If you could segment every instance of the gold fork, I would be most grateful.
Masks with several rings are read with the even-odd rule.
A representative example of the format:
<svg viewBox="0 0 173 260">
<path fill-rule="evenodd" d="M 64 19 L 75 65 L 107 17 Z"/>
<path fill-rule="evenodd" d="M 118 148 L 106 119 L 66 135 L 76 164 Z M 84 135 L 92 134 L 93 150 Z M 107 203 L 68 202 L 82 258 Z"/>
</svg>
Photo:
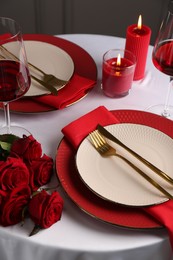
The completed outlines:
<svg viewBox="0 0 173 260">
<path fill-rule="evenodd" d="M 28 61 L 28 65 L 38 71 L 43 75 L 43 81 L 50 85 L 62 87 L 68 83 L 68 81 L 63 80 L 56 77 L 54 75 L 45 73 L 44 71 L 34 65 L 29 62 Z"/>
<path fill-rule="evenodd" d="M 138 154 L 130 148 L 123 143 L 117 138 L 113 135 L 105 128 L 98 124 L 97 128 L 100 133 L 101 134 L 105 137 L 109 139 L 119 145 L 125 149 L 130 153 L 144 164 L 147 166 L 158 175 L 165 180 L 171 184 L 173 184 L 173 179 L 168 175 L 164 172 L 162 171 L 154 165 L 152 164 L 140 155 Z"/>
<path fill-rule="evenodd" d="M 166 195 L 167 198 L 172 199 L 173 199 L 173 196 L 169 193 L 161 186 L 154 180 L 151 178 L 140 169 L 127 159 L 121 155 L 117 153 L 116 149 L 109 145 L 107 142 L 99 132 L 100 131 L 96 130 L 92 132 L 89 135 L 91 142 L 94 147 L 99 153 L 102 157 L 116 156 L 122 159 L 123 160 L 135 170 L 151 184 L 165 195 Z"/>
<path fill-rule="evenodd" d="M 48 84 L 54 86 L 59 86 L 59 87 L 63 86 L 68 83 L 68 81 L 60 79 L 51 74 L 48 74 L 46 73 L 42 70 L 29 62 L 28 61 L 28 65 L 34 69 L 40 72 L 43 76 L 43 81 Z M 0 47 L 6 54 L 11 56 L 16 59 L 17 59 L 17 57 L 3 46 L 1 45 Z"/>
</svg>

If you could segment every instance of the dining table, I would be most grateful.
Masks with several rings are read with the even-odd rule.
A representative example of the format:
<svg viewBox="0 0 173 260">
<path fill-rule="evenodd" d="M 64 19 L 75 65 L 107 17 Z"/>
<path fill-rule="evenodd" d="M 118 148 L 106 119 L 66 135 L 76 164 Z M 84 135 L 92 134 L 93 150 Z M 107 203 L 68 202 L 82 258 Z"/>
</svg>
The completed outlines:
<svg viewBox="0 0 173 260">
<path fill-rule="evenodd" d="M 60 183 L 56 190 L 63 196 L 64 204 L 61 219 L 49 228 L 40 230 L 36 235 L 28 236 L 33 227 L 33 222 L 27 218 L 22 226 L 21 223 L 12 226 L 4 227 L 0 226 L 0 260 L 89 260 L 149 260 L 153 259 L 162 260 L 168 260 L 173 259 L 173 254 L 167 230 L 163 226 L 150 228 L 130 227 L 107 222 L 94 216 L 78 205 L 71 198 Z M 134 81 L 128 95 L 120 98 L 110 98 L 104 95 L 101 88 L 102 76 L 102 64 L 103 54 L 110 49 L 124 49 L 125 45 L 125 39 L 115 36 L 91 34 L 65 34 L 52 36 L 77 45 L 89 54 L 96 66 L 97 74 L 97 78 L 96 83 L 90 91 L 80 99 L 70 105 L 60 109 L 55 109 L 48 111 L 41 111 L 29 112 L 11 110 L 11 121 L 21 125 L 32 133 L 36 140 L 40 142 L 45 153 L 53 158 L 55 163 L 58 151 L 64 137 L 61 130 L 70 123 L 100 106 L 104 106 L 111 111 L 126 111 L 127 114 L 136 111 L 143 113 L 150 114 L 147 110 L 150 106 L 160 103 L 164 103 L 169 77 L 155 68 L 152 62 L 152 52 L 153 46 L 149 46 L 146 64 L 145 75 L 141 80 Z M 52 177 L 50 185 L 55 186 L 59 183 L 56 166 L 55 171 Z M 4 119 L 3 109 L 0 113 L 1 122 L 3 125 Z M 173 106 L 173 94 L 171 94 L 170 102 Z M 85 68 L 85 61 L 82 65 L 83 69 Z M 77 54 L 79 59 L 81 54 Z"/>
</svg>

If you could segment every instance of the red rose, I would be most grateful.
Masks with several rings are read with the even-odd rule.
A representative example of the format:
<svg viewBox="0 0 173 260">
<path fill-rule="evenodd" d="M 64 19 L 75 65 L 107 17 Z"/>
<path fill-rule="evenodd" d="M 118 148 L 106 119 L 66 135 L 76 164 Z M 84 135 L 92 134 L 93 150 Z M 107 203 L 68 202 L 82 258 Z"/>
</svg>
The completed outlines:
<svg viewBox="0 0 173 260">
<path fill-rule="evenodd" d="M 44 156 L 40 158 L 35 160 L 32 160 L 28 166 L 30 170 L 31 176 L 30 183 L 33 190 L 36 190 L 40 187 L 46 184 L 50 181 L 53 171 L 53 160 L 52 158 L 47 156 L 48 155 L 42 155 Z"/>
<path fill-rule="evenodd" d="M 3 191 L 4 190 L 10 190 L 20 185 L 28 185 L 29 183 L 29 171 L 22 159 L 18 158 L 8 157 L 6 161 L 0 161 L 0 185 Z"/>
<path fill-rule="evenodd" d="M 31 193 L 29 186 L 21 186 L 13 189 L 7 197 L 5 202 L 2 208 L 1 213 L 1 221 L 0 221 L 3 226 L 7 226 L 16 224 L 22 221 L 22 214 L 24 209 L 28 204 L 30 199 Z"/>
<path fill-rule="evenodd" d="M 1 210 L 3 205 L 5 200 L 6 200 L 7 195 L 8 197 L 8 192 L 6 191 L 0 190 L 0 212 Z"/>
<path fill-rule="evenodd" d="M 49 227 L 59 220 L 60 220 L 62 212 L 63 205 L 63 201 L 58 192 L 54 191 L 51 195 L 49 194 L 44 190 L 41 191 L 41 192 L 32 197 L 30 201 L 28 209 L 29 209 L 30 218 L 32 219 L 35 224 L 42 228 L 47 228 Z"/>
<path fill-rule="evenodd" d="M 25 136 L 22 138 L 15 140 L 12 145 L 10 153 L 11 156 L 15 156 L 17 155 L 25 160 L 26 160 L 30 161 L 41 157 L 42 153 L 42 151 L 41 144 L 36 141 L 32 135 L 28 136 Z"/>
</svg>

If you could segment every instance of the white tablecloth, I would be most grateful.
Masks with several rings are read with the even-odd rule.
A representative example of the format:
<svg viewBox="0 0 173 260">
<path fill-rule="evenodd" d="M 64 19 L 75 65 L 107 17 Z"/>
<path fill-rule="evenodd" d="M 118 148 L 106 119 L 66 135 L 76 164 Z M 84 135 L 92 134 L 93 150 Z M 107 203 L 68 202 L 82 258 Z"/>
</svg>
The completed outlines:
<svg viewBox="0 0 173 260">
<path fill-rule="evenodd" d="M 0 260 L 104 260 L 149 260 L 153 259 L 162 260 L 170 260 L 172 255 L 171 248 L 166 230 L 154 230 L 144 231 L 119 228 L 99 221 L 89 216 L 76 207 L 65 194 L 61 188 L 58 188 L 65 201 L 64 209 L 61 220 L 48 229 L 40 231 L 37 235 L 30 237 L 28 235 L 34 224 L 28 219 L 24 226 L 17 225 L 5 228 L 0 227 Z M 138 82 L 134 82 L 129 95 L 123 98 L 117 99 L 112 99 L 103 95 L 100 86 L 102 57 L 105 51 L 112 48 L 124 48 L 124 39 L 109 36 L 93 35 L 79 35 L 61 35 L 60 37 L 71 41 L 83 47 L 93 58 L 97 64 L 98 72 L 98 84 L 83 100 L 63 110 L 33 114 L 11 113 L 11 120 L 21 124 L 30 131 L 39 142 L 41 142 L 44 152 L 55 158 L 56 149 L 62 137 L 61 129 L 70 122 L 97 107 L 103 105 L 109 109 L 131 109 L 144 110 L 149 106 L 163 101 L 166 94 L 167 86 L 169 78 L 156 70 L 152 63 L 151 58 L 152 47 L 149 48 L 148 58 L 146 68 L 146 75 L 144 79 Z M 0 115 L 3 121 L 3 113 L 1 110 Z M 52 181 L 56 183 L 56 175 Z M 171 101 L 173 105 L 173 97 Z"/>
</svg>

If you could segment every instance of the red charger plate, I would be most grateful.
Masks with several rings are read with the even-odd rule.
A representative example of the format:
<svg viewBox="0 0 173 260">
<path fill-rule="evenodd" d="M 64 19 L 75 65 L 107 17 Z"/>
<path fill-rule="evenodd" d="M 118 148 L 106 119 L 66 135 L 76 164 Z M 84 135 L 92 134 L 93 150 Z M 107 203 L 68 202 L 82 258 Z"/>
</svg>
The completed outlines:
<svg viewBox="0 0 173 260">
<path fill-rule="evenodd" d="M 76 73 L 84 77 L 92 79 L 96 81 L 97 79 L 97 68 L 95 63 L 91 56 L 82 48 L 79 46 L 67 40 L 53 36 L 49 35 L 35 34 L 27 34 L 22 36 L 26 42 L 28 40 L 44 42 L 49 43 L 58 47 L 62 49 L 68 53 L 71 57 L 74 63 Z M 14 101 L 10 103 L 10 111 L 26 113 L 33 113 L 46 112 L 54 110 L 52 107 L 44 104 L 38 103 L 34 101 L 30 98 L 21 98 L 21 99 Z M 81 99 L 76 98 L 72 104 L 75 103 Z M 0 103 L 0 108 L 2 108 L 4 104 Z M 87 94 L 85 93 L 83 97 Z"/>
<path fill-rule="evenodd" d="M 106 201 L 97 196 L 88 189 L 81 180 L 78 174 L 75 163 L 75 155 L 76 151 L 67 140 L 63 138 L 57 150 L 56 162 L 56 166 L 57 176 L 63 188 L 68 195 L 77 206 L 84 211 L 93 217 L 94 217 L 107 223 L 110 223 L 118 226 L 137 229 L 151 229 L 164 228 L 157 221 L 150 216 L 141 208 L 135 208 L 124 206 L 114 203 Z M 112 112 L 119 121 L 121 123 L 133 123 L 140 124 L 152 127 L 161 131 L 173 138 L 173 122 L 160 116 L 146 112 L 139 111 L 133 110 L 118 110 Z"/>
</svg>

